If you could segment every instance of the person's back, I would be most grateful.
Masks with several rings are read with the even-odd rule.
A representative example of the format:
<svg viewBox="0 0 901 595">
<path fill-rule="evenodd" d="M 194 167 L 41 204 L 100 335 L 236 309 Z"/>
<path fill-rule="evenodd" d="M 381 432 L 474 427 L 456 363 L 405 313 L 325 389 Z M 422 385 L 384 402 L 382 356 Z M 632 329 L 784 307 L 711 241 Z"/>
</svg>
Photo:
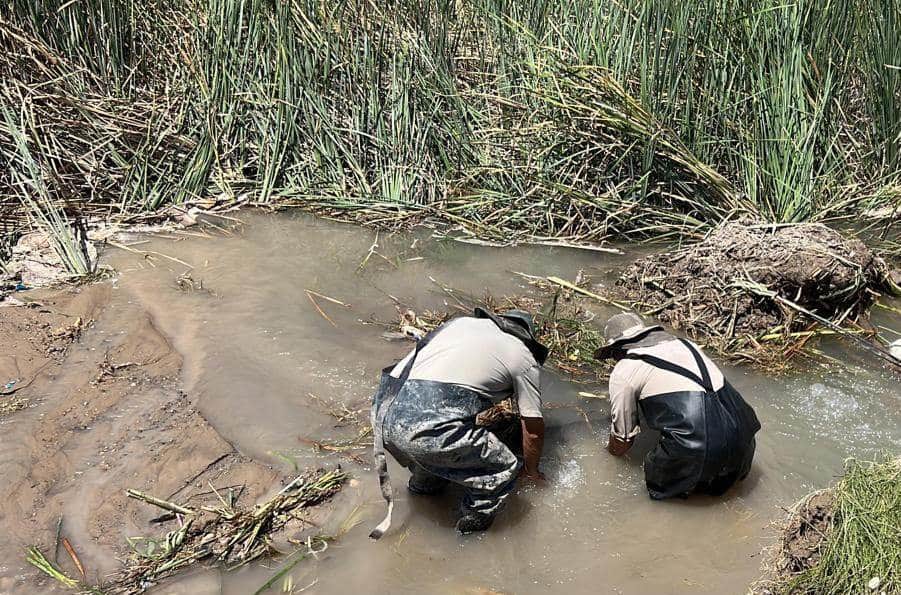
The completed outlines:
<svg viewBox="0 0 901 595">
<path fill-rule="evenodd" d="M 611 357 L 617 362 L 610 377 L 611 429 L 608 451 L 617 456 L 628 451 L 640 429 L 640 410 L 648 427 L 660 432 L 660 443 L 645 459 L 646 484 L 652 498 L 659 499 L 682 495 L 695 491 L 719 494 L 748 473 L 755 449 L 754 434 L 761 428 L 753 410 L 727 381 L 720 370 L 693 342 L 673 337 L 658 326 L 648 326 L 635 314 L 620 314 L 611 318 L 604 330 L 609 342 L 595 354 L 600 358 Z"/>
<path fill-rule="evenodd" d="M 521 470 L 526 477 L 537 480 L 542 478 L 538 466 L 543 445 L 544 425 L 540 410 L 539 367 L 547 357 L 548 349 L 537 341 L 531 316 L 526 312 L 514 310 L 498 314 L 477 307 L 472 316 L 449 321 L 420 340 L 414 350 L 398 364 L 384 370 L 379 388 L 373 398 L 372 417 L 374 437 L 374 453 L 383 495 L 389 504 L 388 515 L 370 536 L 379 538 L 390 525 L 392 497 L 385 458 L 385 450 L 411 472 L 407 489 L 415 495 L 435 494 L 450 482 L 460 485 L 464 490 L 457 530 L 463 534 L 487 529 L 513 488 Z M 476 425 L 476 416 L 494 403 L 516 395 L 520 415 L 522 461 L 490 430 Z"/>
<path fill-rule="evenodd" d="M 485 318 L 461 317 L 448 322 L 441 329 L 418 354 L 409 374 L 409 380 L 424 380 L 457 385 L 470 389 L 486 397 L 494 403 L 516 394 L 521 414 L 526 417 L 540 417 L 539 365 L 533 355 L 521 340 L 500 330 L 492 320 Z M 391 375 L 398 378 L 412 355 L 412 351 L 393 368 Z"/>
<path fill-rule="evenodd" d="M 640 359 L 627 359 L 618 363 L 615 372 L 618 380 L 628 376 L 630 384 L 641 394 L 639 398 L 643 398 L 674 391 L 687 390 L 704 390 L 697 382 L 674 372 L 656 367 Z M 643 354 L 655 356 L 701 376 L 701 372 L 692 354 L 676 336 L 672 339 L 652 346 L 631 348 L 627 351 L 632 354 Z M 698 351 L 710 375 L 713 390 L 718 390 L 723 387 L 725 380 L 721 371 L 699 346 L 689 341 Z M 611 381 L 615 376 L 611 374 Z"/>
<path fill-rule="evenodd" d="M 679 391 L 700 391 L 705 389 L 695 381 L 677 373 L 653 365 L 641 359 L 623 358 L 617 362 L 609 378 L 611 401 L 612 434 L 622 440 L 630 440 L 640 432 L 639 417 L 639 402 L 646 398 Z M 646 355 L 664 360 L 691 371 L 700 376 L 701 372 L 691 352 L 675 337 L 669 337 L 663 342 L 647 346 L 629 348 L 627 353 L 635 355 Z M 698 349 L 709 372 L 714 390 L 720 390 L 724 385 L 725 379 L 716 365 Z"/>
</svg>

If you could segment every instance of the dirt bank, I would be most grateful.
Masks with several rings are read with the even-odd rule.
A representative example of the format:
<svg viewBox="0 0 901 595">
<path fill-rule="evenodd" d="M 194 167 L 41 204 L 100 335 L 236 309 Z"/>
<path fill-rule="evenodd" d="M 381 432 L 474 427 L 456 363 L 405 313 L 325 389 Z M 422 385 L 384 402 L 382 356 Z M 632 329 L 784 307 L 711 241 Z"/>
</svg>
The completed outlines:
<svg viewBox="0 0 901 595">
<path fill-rule="evenodd" d="M 787 593 L 802 595 L 841 595 L 849 593 L 899 594 L 899 563 L 901 559 L 901 536 L 898 532 L 901 511 L 897 504 L 901 495 L 901 459 L 886 458 L 875 462 L 846 461 L 846 475 L 832 487 L 812 493 L 800 501 L 789 513 L 781 531 L 781 538 L 769 553 L 765 571 L 768 576 L 753 586 L 752 592 L 764 595 Z"/>
<path fill-rule="evenodd" d="M 721 226 L 698 243 L 640 259 L 625 271 L 617 283 L 617 293 L 638 309 L 700 340 L 730 359 L 758 361 L 782 361 L 795 354 L 814 336 L 823 330 L 830 333 L 842 330 L 853 335 L 872 328 L 868 321 L 870 308 L 883 291 L 892 291 L 889 266 L 856 238 L 847 237 L 821 224 L 803 224 L 780 226 L 754 225 L 737 222 Z"/>
<path fill-rule="evenodd" d="M 27 407 L 0 416 L 4 439 L 0 451 L 0 521 L 6 534 L 0 549 L 0 593 L 30 593 L 51 589 L 52 582 L 24 563 L 25 547 L 38 543 L 52 560 L 57 523 L 63 517 L 62 533 L 71 540 L 88 572 L 88 581 L 95 584 L 117 567 L 116 556 L 125 553 L 126 537 L 157 533 L 147 522 L 160 511 L 125 496 L 127 487 L 183 501 L 196 492 L 209 491 L 209 486 L 246 486 L 242 496 L 251 503 L 278 482 L 274 470 L 244 457 L 213 428 L 195 408 L 191 396 L 181 391 L 179 379 L 182 358 L 157 328 L 152 317 L 109 282 L 79 288 L 19 294 L 34 303 L 30 306 L 0 307 L 0 332 L 4 338 L 0 352 L 0 377 L 10 393 L 0 399 L 19 399 Z M 58 563 L 73 577 L 78 574 L 64 551 Z M 105 322 L 115 308 L 115 324 Z"/>
</svg>

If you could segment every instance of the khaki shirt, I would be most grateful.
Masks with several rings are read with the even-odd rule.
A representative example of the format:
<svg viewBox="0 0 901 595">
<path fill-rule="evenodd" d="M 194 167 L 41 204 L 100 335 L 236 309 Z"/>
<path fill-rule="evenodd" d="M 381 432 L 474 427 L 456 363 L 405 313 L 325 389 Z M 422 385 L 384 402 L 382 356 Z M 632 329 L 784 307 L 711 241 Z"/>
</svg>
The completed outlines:
<svg viewBox="0 0 901 595">
<path fill-rule="evenodd" d="M 609 394 L 611 405 L 611 434 L 622 440 L 631 439 L 640 432 L 639 419 L 639 400 L 652 396 L 673 392 L 704 390 L 701 386 L 682 376 L 653 366 L 641 360 L 624 359 L 617 362 L 609 378 Z M 639 347 L 626 350 L 631 353 L 652 355 L 682 367 L 701 376 L 700 372 L 692 354 L 679 340 L 674 340 L 647 347 Z M 695 345 L 701 354 L 709 373 L 714 390 L 720 390 L 724 384 L 723 374 L 715 364 Z"/>
<path fill-rule="evenodd" d="M 521 340 L 500 330 L 492 320 L 469 317 L 461 317 L 446 323 L 442 329 L 420 352 L 413 365 L 409 378 L 456 384 L 475 391 L 495 403 L 516 394 L 520 413 L 523 417 L 542 418 L 540 392 L 540 367 L 532 354 Z M 412 352 L 395 366 L 390 375 L 399 377 L 411 356 Z"/>
</svg>

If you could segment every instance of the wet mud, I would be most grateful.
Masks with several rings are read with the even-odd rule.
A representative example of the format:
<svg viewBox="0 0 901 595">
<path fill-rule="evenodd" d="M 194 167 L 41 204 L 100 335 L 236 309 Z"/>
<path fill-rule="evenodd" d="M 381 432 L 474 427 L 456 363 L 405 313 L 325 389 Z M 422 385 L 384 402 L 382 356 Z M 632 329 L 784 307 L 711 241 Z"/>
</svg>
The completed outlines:
<svg viewBox="0 0 901 595">
<path fill-rule="evenodd" d="M 52 555 L 59 518 L 63 519 L 62 531 L 70 540 L 88 572 L 88 581 L 97 584 L 118 566 L 117 558 L 126 552 L 127 537 L 148 533 L 148 521 L 160 511 L 125 497 L 127 488 L 188 500 L 193 492 L 208 490 L 208 481 L 218 485 L 246 485 L 246 498 L 255 498 L 275 485 L 278 475 L 271 468 L 245 457 L 211 427 L 182 389 L 178 378 L 183 361 L 146 311 L 131 303 L 108 282 L 64 290 L 33 292 L 27 298 L 41 305 L 0 308 L 0 327 L 6 339 L 0 358 L 4 378 L 17 378 L 28 407 L 0 418 L 4 438 L 0 447 L 0 521 L 5 535 L 0 548 L 0 593 L 33 593 L 57 588 L 51 581 L 23 563 L 25 546 L 37 544 Z M 64 551 L 58 560 L 70 577 L 78 575 Z"/>
<path fill-rule="evenodd" d="M 833 517 L 833 498 L 830 492 L 823 492 L 815 495 L 805 502 L 796 516 L 785 530 L 783 538 L 784 572 L 788 574 L 797 574 L 815 566 L 820 560 L 822 546 L 831 529 Z"/>
</svg>

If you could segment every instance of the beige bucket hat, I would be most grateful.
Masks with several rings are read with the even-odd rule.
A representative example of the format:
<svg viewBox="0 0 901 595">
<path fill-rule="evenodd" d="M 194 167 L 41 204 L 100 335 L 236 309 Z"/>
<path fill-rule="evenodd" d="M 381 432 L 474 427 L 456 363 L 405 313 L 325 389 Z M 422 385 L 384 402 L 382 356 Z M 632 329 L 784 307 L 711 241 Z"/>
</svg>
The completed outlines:
<svg viewBox="0 0 901 595">
<path fill-rule="evenodd" d="M 655 330 L 664 330 L 661 325 L 647 325 L 642 318 L 632 312 L 624 312 L 611 317 L 606 324 L 604 329 L 605 345 L 595 351 L 594 355 L 595 359 L 603 360 L 609 358 L 615 348 L 632 341 L 639 339 L 648 333 Z"/>
</svg>

